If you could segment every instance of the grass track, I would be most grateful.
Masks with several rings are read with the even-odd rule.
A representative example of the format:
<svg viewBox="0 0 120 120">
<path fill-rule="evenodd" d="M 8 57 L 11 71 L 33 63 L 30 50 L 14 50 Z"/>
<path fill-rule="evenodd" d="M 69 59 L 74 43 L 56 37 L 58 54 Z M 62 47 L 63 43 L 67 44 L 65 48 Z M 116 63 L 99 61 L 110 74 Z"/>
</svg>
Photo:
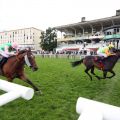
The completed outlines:
<svg viewBox="0 0 120 120">
<path fill-rule="evenodd" d="M 114 69 L 116 73 L 116 74 L 115 78 L 98 81 L 95 77 L 93 77 L 93 81 L 90 81 L 88 76 L 84 73 L 84 68 L 86 68 L 82 65 L 81 65 L 75 68 L 71 68 L 70 61 L 72 60 L 65 59 L 59 58 L 61 59 L 49 58 L 43 58 L 37 57 L 36 60 L 39 67 L 39 69 L 37 72 L 33 72 L 28 68 L 26 66 L 25 70 L 28 77 L 43 91 L 44 95 L 35 94 L 33 99 L 29 101 L 26 101 L 20 98 L 1 107 L 0 108 L 0 120 L 53 120 L 75 120 L 79 117 L 78 116 L 76 112 L 76 102 L 78 98 L 80 96 L 99 101 L 118 106 L 120 106 L 120 77 L 119 73 L 120 69 L 120 63 L 117 63 L 117 64 Z M 30 86 L 25 83 L 17 79 L 15 79 L 14 83 L 18 83 L 26 86 Z M 102 75 L 102 73 L 97 70 L 95 71 L 98 75 Z M 0 77 L 4 79 L 6 78 L 2 77 Z"/>
</svg>

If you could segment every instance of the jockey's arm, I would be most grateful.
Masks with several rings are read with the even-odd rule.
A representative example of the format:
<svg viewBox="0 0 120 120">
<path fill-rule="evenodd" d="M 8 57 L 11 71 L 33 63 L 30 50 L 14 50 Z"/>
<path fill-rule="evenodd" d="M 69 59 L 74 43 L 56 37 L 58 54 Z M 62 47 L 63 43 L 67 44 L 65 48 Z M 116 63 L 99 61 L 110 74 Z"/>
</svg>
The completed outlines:
<svg viewBox="0 0 120 120">
<path fill-rule="evenodd" d="M 106 55 L 109 56 L 112 54 L 110 52 L 109 49 L 106 49 L 105 52 Z"/>
<path fill-rule="evenodd" d="M 107 48 L 105 51 L 105 52 L 107 56 L 114 55 L 115 55 L 115 53 L 111 53 Z"/>
</svg>

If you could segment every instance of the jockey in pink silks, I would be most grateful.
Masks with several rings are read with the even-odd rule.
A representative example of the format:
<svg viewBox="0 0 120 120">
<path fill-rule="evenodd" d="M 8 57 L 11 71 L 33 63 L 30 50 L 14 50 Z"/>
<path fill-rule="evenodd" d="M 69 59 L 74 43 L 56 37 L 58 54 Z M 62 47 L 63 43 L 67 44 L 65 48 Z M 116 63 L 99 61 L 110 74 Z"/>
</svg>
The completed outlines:
<svg viewBox="0 0 120 120">
<path fill-rule="evenodd" d="M 17 54 L 12 51 L 14 51 L 18 52 L 18 44 L 15 42 L 12 43 L 5 43 L 0 45 L 0 54 L 2 57 L 0 61 L 0 66 L 1 68 L 3 64 L 7 61 L 8 57 L 15 55 Z"/>
</svg>

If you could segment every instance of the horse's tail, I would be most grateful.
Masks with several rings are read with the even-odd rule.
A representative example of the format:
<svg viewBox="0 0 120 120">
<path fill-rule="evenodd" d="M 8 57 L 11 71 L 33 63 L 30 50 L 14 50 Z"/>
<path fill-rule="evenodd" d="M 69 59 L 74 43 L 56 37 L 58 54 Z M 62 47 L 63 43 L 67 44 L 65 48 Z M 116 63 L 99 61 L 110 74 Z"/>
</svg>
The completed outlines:
<svg viewBox="0 0 120 120">
<path fill-rule="evenodd" d="M 82 59 L 78 61 L 71 62 L 73 68 L 74 67 L 75 67 L 80 64 L 83 63 L 83 59 L 85 58 Z"/>
</svg>

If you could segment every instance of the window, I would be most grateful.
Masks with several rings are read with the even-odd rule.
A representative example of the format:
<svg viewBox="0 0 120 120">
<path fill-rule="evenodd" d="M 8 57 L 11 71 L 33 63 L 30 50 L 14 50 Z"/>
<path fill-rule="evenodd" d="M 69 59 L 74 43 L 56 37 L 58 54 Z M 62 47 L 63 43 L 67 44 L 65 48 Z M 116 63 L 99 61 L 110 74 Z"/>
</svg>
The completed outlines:
<svg viewBox="0 0 120 120">
<path fill-rule="evenodd" d="M 119 32 L 119 28 L 117 28 L 117 32 Z"/>
<path fill-rule="evenodd" d="M 114 33 L 112 34 L 116 34 L 116 29 L 114 29 Z"/>
<path fill-rule="evenodd" d="M 106 35 L 111 35 L 111 32 L 106 32 Z"/>
<path fill-rule="evenodd" d="M 13 33 L 13 38 L 14 36 L 14 31 Z"/>
</svg>

